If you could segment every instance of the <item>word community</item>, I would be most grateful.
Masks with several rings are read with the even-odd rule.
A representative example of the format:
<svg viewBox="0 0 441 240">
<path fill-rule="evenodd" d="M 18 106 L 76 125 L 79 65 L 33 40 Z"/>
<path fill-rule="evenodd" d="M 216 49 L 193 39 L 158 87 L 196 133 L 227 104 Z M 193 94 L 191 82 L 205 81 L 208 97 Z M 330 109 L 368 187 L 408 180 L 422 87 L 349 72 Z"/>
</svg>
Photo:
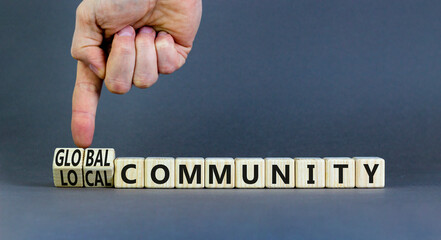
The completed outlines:
<svg viewBox="0 0 441 240">
<path fill-rule="evenodd" d="M 115 158 L 115 149 L 107 148 L 57 148 L 54 153 L 53 166 L 54 183 L 56 187 L 104 187 L 129 188 L 281 188 L 383 188 L 385 184 L 385 162 L 382 158 L 374 157 L 366 157 L 292 158 L 202 158 L 198 157 L 190 158 L 153 157 L 141 158 L 134 157 L 130 158 L 123 157 Z"/>
</svg>

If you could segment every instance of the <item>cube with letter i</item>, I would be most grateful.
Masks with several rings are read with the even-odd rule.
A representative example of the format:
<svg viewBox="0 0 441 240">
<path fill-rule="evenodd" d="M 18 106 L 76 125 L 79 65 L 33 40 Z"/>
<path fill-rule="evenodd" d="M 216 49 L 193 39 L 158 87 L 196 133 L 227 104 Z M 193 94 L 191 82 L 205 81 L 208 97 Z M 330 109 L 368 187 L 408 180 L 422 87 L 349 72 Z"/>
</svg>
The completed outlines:
<svg viewBox="0 0 441 240">
<path fill-rule="evenodd" d="M 385 160 L 381 158 L 377 157 L 354 157 L 356 168 L 356 188 L 383 188 L 385 185 Z"/>
<path fill-rule="evenodd" d="M 85 154 L 83 167 L 84 177 L 84 183 L 85 187 L 113 187 L 114 183 L 114 165 L 115 153 L 114 149 L 110 148 L 89 148 L 85 150 Z"/>
<path fill-rule="evenodd" d="M 54 153 L 53 166 L 53 175 L 54 185 L 57 187 L 83 187 L 83 164 L 84 150 L 80 148 L 56 148 Z"/>
<path fill-rule="evenodd" d="M 295 163 L 296 177 L 296 188 L 325 188 L 325 161 L 321 158 L 309 158 L 301 157 L 294 159 Z"/>
</svg>

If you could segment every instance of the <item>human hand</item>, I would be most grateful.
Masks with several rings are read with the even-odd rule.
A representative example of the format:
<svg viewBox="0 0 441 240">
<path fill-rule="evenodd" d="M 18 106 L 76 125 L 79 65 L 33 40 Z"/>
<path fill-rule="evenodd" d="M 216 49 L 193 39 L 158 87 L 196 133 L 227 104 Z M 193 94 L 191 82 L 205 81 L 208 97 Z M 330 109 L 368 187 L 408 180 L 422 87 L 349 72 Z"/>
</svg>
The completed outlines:
<svg viewBox="0 0 441 240">
<path fill-rule="evenodd" d="M 158 73 L 169 74 L 180 68 L 184 63 L 190 51 L 199 26 L 202 12 L 202 5 L 201 0 L 84 0 L 77 8 L 75 31 L 72 44 L 72 56 L 78 61 L 76 82 L 72 102 L 72 134 L 75 144 L 79 147 L 88 147 L 92 143 L 95 125 L 95 116 L 103 80 L 110 93 L 123 94 L 129 91 L 132 84 L 140 88 L 148 88 L 157 81 Z M 105 44 L 111 42 L 111 49 L 108 54 Z"/>
</svg>

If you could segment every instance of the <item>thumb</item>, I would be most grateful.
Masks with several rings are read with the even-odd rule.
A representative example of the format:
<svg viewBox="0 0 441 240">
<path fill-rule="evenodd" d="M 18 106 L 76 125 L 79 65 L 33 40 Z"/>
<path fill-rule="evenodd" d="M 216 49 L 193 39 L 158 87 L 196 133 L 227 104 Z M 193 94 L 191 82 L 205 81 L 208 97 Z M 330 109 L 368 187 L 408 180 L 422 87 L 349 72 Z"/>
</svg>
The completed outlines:
<svg viewBox="0 0 441 240">
<path fill-rule="evenodd" d="M 91 4 L 95 1 L 84 1 L 77 7 L 75 30 L 72 43 L 71 51 L 72 57 L 82 62 L 92 70 L 99 78 L 103 79 L 105 78 L 106 56 L 105 52 L 101 47 L 103 40 L 102 30 L 96 23 L 95 18 L 95 14 L 93 11 L 93 6 L 86 6 Z"/>
</svg>

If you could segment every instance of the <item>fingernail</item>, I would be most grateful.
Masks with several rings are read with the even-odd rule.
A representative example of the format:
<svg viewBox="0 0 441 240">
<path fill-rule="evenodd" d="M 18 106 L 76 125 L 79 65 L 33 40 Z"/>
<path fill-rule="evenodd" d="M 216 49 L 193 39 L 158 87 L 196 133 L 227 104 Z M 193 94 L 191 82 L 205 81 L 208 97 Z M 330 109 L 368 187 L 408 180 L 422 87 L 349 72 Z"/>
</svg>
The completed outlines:
<svg viewBox="0 0 441 240">
<path fill-rule="evenodd" d="M 132 36 L 134 35 L 134 31 L 132 27 L 130 26 L 128 26 L 124 28 L 117 33 L 119 37 L 120 36 Z"/>
<path fill-rule="evenodd" d="M 97 68 L 91 64 L 90 63 L 89 68 L 98 76 L 99 76 L 99 72 Z"/>
<path fill-rule="evenodd" d="M 164 36 L 168 34 L 167 32 L 163 31 L 162 31 L 158 33 L 158 38 L 160 36 Z"/>
<path fill-rule="evenodd" d="M 143 27 L 138 31 L 141 33 L 145 33 L 149 34 L 154 32 L 154 29 L 150 27 Z"/>
</svg>

